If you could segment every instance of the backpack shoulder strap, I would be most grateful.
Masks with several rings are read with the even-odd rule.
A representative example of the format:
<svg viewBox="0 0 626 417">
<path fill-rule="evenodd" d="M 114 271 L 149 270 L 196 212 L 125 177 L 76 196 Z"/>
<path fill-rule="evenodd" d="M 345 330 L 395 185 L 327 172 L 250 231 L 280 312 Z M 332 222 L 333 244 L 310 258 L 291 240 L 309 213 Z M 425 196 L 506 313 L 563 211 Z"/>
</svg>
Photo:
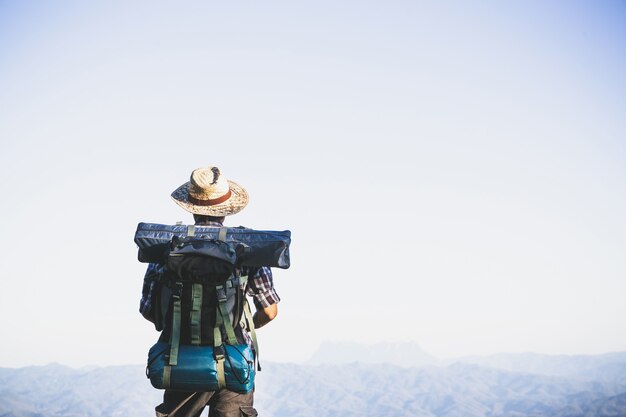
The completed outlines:
<svg viewBox="0 0 626 417">
<path fill-rule="evenodd" d="M 255 354 L 255 359 L 258 371 L 261 371 L 261 367 L 259 359 L 259 347 L 252 315 L 250 307 L 247 298 L 244 298 L 244 311 L 245 319 L 247 323 L 247 327 L 250 333 L 251 339 L 252 337 L 253 346 Z"/>
<path fill-rule="evenodd" d="M 229 294 L 230 295 L 238 290 L 238 286 L 237 284 L 238 280 L 236 276 L 232 276 L 222 285 L 216 286 L 217 306 L 216 317 L 219 317 L 221 322 L 224 326 L 228 343 L 232 345 L 236 345 L 237 341 L 234 330 L 234 327 L 230 317 L 230 313 L 228 305 Z"/>
<path fill-rule="evenodd" d="M 243 300 L 243 315 L 241 325 L 243 329 L 247 329 L 250 334 L 252 340 L 255 357 L 256 366 L 258 371 L 261 371 L 261 367 L 259 359 L 259 346 L 252 314 L 246 294 L 246 288 L 248 280 L 248 276 L 241 276 L 239 282 L 239 288 L 240 288 Z"/>
</svg>

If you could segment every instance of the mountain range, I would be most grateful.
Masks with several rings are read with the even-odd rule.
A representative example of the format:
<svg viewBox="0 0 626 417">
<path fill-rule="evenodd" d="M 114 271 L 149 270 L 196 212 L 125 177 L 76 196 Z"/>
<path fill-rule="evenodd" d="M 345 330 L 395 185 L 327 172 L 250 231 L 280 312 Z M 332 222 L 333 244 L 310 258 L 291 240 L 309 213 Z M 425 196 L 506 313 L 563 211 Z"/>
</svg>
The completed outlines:
<svg viewBox="0 0 626 417">
<path fill-rule="evenodd" d="M 265 362 L 263 371 L 258 375 L 255 401 L 261 417 L 321 417 L 348 416 L 405 417 L 412 416 L 435 417 L 540 417 L 607 417 L 626 416 L 626 352 L 591 356 L 557 356 L 530 354 L 502 354 L 486 357 L 471 357 L 445 361 L 429 356 L 417 346 L 385 344 L 364 346 L 331 344 L 323 346 L 307 364 L 294 364 Z M 144 375 L 144 367 L 138 365 L 74 369 L 56 364 L 44 366 L 19 368 L 0 368 L 0 417 L 134 417 L 154 415 L 153 407 L 160 402 L 161 392 L 153 389 Z M 329 353 L 341 354 L 343 348 L 349 360 L 339 361 Z M 420 359 L 409 359 L 413 353 Z"/>
<path fill-rule="evenodd" d="M 599 379 L 617 377 L 624 374 L 624 369 L 619 365 L 626 363 L 626 352 L 609 353 L 600 355 L 550 355 L 531 353 L 503 353 L 486 356 L 471 356 L 449 359 L 441 359 L 431 355 L 421 349 L 419 345 L 413 342 L 397 343 L 381 343 L 366 345 L 347 342 L 327 342 L 322 344 L 307 363 L 311 365 L 330 364 L 362 363 L 367 364 L 390 364 L 402 367 L 446 366 L 456 363 L 472 364 L 509 371 L 556 376 L 576 376 L 591 377 Z"/>
</svg>

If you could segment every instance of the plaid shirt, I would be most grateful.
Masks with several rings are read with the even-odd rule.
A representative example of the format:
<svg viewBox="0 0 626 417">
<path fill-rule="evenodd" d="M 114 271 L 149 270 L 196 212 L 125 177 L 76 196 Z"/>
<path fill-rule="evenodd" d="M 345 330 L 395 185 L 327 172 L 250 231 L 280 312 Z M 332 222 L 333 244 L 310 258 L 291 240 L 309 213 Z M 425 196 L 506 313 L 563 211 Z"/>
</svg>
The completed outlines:
<svg viewBox="0 0 626 417">
<path fill-rule="evenodd" d="M 270 267 L 262 267 L 254 268 L 242 267 L 239 271 L 240 276 L 248 276 L 248 281 L 246 287 L 246 294 L 252 297 L 256 306 L 265 307 L 278 303 L 280 299 L 274 288 L 272 273 Z M 154 300 L 156 283 L 161 280 L 165 272 L 165 268 L 162 264 L 151 263 L 148 266 L 144 279 L 139 311 L 148 320 L 154 322 L 152 307 Z M 203 225 L 221 227 L 221 224 L 211 222 Z"/>
</svg>

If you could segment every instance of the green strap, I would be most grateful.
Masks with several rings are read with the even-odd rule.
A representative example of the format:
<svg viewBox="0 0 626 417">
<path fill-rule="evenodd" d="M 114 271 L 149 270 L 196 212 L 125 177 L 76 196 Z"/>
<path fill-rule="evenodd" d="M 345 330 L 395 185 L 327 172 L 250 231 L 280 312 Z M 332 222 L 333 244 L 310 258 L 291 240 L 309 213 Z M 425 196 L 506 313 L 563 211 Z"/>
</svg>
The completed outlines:
<svg viewBox="0 0 626 417">
<path fill-rule="evenodd" d="M 218 240 L 222 241 L 226 241 L 227 228 L 225 227 L 221 227 L 218 233 Z"/>
<path fill-rule="evenodd" d="M 163 371 L 163 387 L 166 389 L 170 388 L 171 384 L 171 366 L 167 365 L 165 365 Z"/>
<path fill-rule="evenodd" d="M 239 283 L 240 297 L 244 300 L 243 304 L 247 302 L 246 295 L 246 288 L 248 277 L 246 276 L 239 276 Z M 245 304 L 242 310 L 243 314 L 241 315 L 239 324 L 240 328 L 245 331 L 249 328 L 248 323 L 247 317 L 245 313 Z"/>
<path fill-rule="evenodd" d="M 201 312 L 202 298 L 203 286 L 199 283 L 195 283 L 192 287 L 192 303 L 190 317 L 191 343 L 193 345 L 200 345 L 201 341 Z"/>
<path fill-rule="evenodd" d="M 226 387 L 225 375 L 224 364 L 225 357 L 223 352 L 222 338 L 220 330 L 220 324 L 219 315 L 216 318 L 216 325 L 214 328 L 214 354 L 216 362 L 216 368 L 218 384 L 218 390 Z"/>
<path fill-rule="evenodd" d="M 180 338 L 181 316 L 181 304 L 180 293 L 176 294 L 173 294 L 174 301 L 173 306 L 172 329 L 170 343 L 170 348 L 169 365 L 177 365 L 177 360 L 179 348 Z M 176 283 L 177 286 L 182 293 L 182 283 Z"/>
<path fill-rule="evenodd" d="M 249 304 L 247 298 L 244 298 L 244 314 L 248 323 L 248 327 L 252 340 L 255 353 L 255 360 L 257 364 L 257 370 L 261 372 L 261 367 L 259 359 L 259 348 L 253 318 Z"/>
<path fill-rule="evenodd" d="M 227 307 L 227 290 L 224 286 L 220 285 L 215 287 L 218 295 L 218 311 L 224 325 L 226 332 L 228 344 L 235 345 L 237 344 L 237 341 L 232 323 Z"/>
<path fill-rule="evenodd" d="M 234 331 L 230 317 L 226 308 L 226 303 L 219 303 L 219 311 L 223 321 L 227 336 L 227 340 L 229 344 L 233 345 L 237 345 L 237 340 Z"/>
<path fill-rule="evenodd" d="M 225 373 L 224 366 L 225 361 L 223 356 L 219 357 L 221 358 L 216 358 L 216 368 L 218 385 L 218 389 L 222 389 L 226 387 Z"/>
<path fill-rule="evenodd" d="M 190 237 L 195 235 L 195 226 L 193 225 L 188 225 L 187 228 L 187 236 L 189 236 Z"/>
</svg>

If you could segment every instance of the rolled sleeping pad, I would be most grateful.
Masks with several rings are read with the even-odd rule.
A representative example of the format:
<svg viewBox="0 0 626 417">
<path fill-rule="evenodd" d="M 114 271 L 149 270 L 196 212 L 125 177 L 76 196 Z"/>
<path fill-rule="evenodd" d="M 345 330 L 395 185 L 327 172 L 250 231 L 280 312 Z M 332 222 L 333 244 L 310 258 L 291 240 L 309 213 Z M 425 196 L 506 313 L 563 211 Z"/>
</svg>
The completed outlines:
<svg viewBox="0 0 626 417">
<path fill-rule="evenodd" d="M 226 228 L 226 242 L 240 247 L 239 263 L 244 266 L 258 267 L 262 266 L 275 267 L 286 269 L 290 266 L 289 248 L 291 237 L 291 231 L 264 231 L 251 229 L 240 226 L 232 228 Z M 171 239 L 175 236 L 186 237 L 188 232 L 188 225 L 168 225 L 142 222 L 138 224 L 134 239 L 139 248 L 138 258 L 140 262 L 149 263 L 164 263 Z M 209 226 L 194 226 L 194 236 L 210 239 L 218 239 L 218 235 L 221 228 Z"/>
</svg>

